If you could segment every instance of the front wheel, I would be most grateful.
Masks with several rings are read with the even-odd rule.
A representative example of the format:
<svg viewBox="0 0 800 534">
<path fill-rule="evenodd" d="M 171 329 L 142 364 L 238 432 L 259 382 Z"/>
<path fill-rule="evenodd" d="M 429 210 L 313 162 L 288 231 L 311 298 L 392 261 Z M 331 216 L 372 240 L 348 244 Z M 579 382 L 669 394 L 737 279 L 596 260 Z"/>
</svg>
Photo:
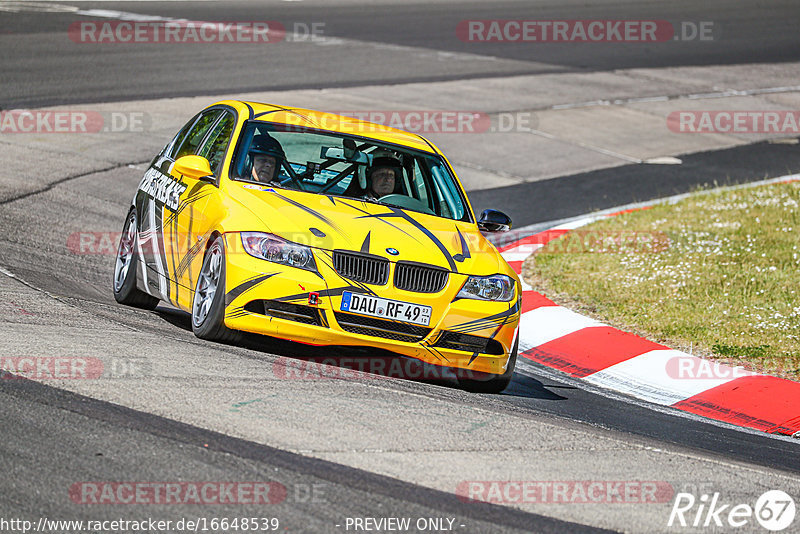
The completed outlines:
<svg viewBox="0 0 800 534">
<path fill-rule="evenodd" d="M 241 333 L 225 326 L 224 321 L 225 305 L 225 256 L 224 241 L 222 236 L 218 236 L 207 250 L 197 282 L 192 303 L 192 328 L 195 335 L 202 339 L 229 342 L 240 340 Z"/>
<path fill-rule="evenodd" d="M 458 382 L 460 387 L 467 391 L 477 393 L 490 393 L 494 394 L 502 392 L 509 384 L 512 378 L 516 362 L 517 356 L 519 339 L 517 338 L 509 358 L 506 370 L 502 375 L 488 375 L 490 378 L 484 380 L 459 377 Z"/>
<path fill-rule="evenodd" d="M 136 270 L 138 265 L 136 212 L 135 208 L 131 208 L 125 222 L 119 244 L 115 262 L 113 286 L 113 292 L 115 300 L 122 304 L 150 310 L 154 309 L 160 300 L 140 290 L 136 287 Z"/>
</svg>

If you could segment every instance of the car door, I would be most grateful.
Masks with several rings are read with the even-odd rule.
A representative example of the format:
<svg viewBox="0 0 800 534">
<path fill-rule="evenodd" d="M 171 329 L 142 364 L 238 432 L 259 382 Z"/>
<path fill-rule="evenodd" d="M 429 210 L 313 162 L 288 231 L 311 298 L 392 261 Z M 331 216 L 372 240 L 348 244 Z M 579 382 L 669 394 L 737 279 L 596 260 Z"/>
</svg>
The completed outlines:
<svg viewBox="0 0 800 534">
<path fill-rule="evenodd" d="M 192 216 L 194 209 L 185 214 L 187 204 L 186 197 L 194 198 L 196 182 L 173 172 L 174 161 L 183 155 L 194 154 L 224 111 L 218 108 L 204 111 L 188 122 L 173 140 L 151 164 L 140 183 L 135 202 L 137 208 L 139 231 L 138 250 L 142 265 L 141 275 L 142 286 L 151 294 L 174 304 L 179 300 L 179 288 L 175 285 L 176 275 L 180 265 L 180 250 L 190 248 L 187 244 L 190 236 L 181 236 L 177 224 L 179 219 Z"/>
<path fill-rule="evenodd" d="M 203 138 L 202 142 L 192 149 L 192 154 L 206 158 L 212 171 L 213 178 L 199 180 L 179 174 L 173 170 L 173 176 L 187 185 L 187 189 L 180 197 L 179 209 L 171 220 L 170 230 L 165 229 L 165 239 L 171 246 L 171 261 L 173 265 L 174 296 L 175 304 L 184 309 L 190 309 L 197 274 L 200 270 L 209 236 L 215 227 L 218 210 L 209 209 L 209 205 L 217 205 L 219 192 L 218 186 L 224 157 L 229 146 L 236 121 L 236 115 L 231 110 L 223 110 Z"/>
</svg>

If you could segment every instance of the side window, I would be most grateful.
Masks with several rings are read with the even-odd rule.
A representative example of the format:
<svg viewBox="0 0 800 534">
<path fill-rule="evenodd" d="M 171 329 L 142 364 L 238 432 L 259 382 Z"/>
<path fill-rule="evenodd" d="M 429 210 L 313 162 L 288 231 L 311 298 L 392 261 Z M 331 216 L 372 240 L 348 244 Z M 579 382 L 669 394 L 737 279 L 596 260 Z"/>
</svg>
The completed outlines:
<svg viewBox="0 0 800 534">
<path fill-rule="evenodd" d="M 219 108 L 203 113 L 195 123 L 182 143 L 174 158 L 177 159 L 183 156 L 196 154 L 198 147 L 211 127 L 222 112 Z"/>
<path fill-rule="evenodd" d="M 432 168 L 432 173 L 436 179 L 437 185 L 440 185 L 447 205 L 447 211 L 450 217 L 455 219 L 460 220 L 464 217 L 465 209 L 462 201 L 453 179 L 446 179 L 447 172 L 441 165 L 434 165 Z"/>
<path fill-rule="evenodd" d="M 217 174 L 230 141 L 231 134 L 235 124 L 234 114 L 225 111 L 225 114 L 213 129 L 206 142 L 197 154 L 209 160 L 210 166 L 213 172 Z"/>
<path fill-rule="evenodd" d="M 182 143 L 190 129 L 195 124 L 200 114 L 194 116 L 191 120 L 187 122 L 181 130 L 167 146 L 164 151 L 164 155 L 175 160 L 175 154 Z"/>
</svg>

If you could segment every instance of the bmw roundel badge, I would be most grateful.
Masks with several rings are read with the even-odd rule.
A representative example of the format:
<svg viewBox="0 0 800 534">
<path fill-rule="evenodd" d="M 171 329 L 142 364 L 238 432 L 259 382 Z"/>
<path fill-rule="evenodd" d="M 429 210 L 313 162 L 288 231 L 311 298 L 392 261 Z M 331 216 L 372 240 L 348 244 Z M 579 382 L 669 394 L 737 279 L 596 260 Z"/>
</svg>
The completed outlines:
<svg viewBox="0 0 800 534">
<path fill-rule="evenodd" d="M 396 249 L 391 247 L 386 249 L 386 252 L 391 255 L 395 256 L 399 254 L 399 251 Z"/>
</svg>

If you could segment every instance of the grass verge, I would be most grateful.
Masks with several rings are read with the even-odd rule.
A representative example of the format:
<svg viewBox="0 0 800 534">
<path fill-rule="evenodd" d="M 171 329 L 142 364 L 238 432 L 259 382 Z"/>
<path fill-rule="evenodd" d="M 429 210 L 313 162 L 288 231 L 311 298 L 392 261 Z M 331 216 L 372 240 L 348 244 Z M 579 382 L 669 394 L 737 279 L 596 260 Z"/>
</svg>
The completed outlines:
<svg viewBox="0 0 800 534">
<path fill-rule="evenodd" d="M 756 371 L 798 380 L 800 376 L 800 183 L 794 182 L 715 192 L 699 192 L 673 205 L 662 205 L 611 217 L 569 233 L 549 243 L 523 264 L 523 278 L 556 302 L 668 346 Z"/>
</svg>

